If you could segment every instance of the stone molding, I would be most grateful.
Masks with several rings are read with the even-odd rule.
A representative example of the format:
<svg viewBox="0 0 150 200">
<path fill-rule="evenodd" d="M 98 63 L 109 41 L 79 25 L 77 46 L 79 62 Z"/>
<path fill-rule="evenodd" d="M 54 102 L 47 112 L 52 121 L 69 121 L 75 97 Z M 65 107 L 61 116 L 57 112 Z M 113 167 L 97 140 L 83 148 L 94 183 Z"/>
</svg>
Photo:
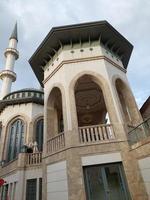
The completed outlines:
<svg viewBox="0 0 150 200">
<path fill-rule="evenodd" d="M 65 64 L 76 63 L 80 62 L 84 62 L 96 60 L 104 60 L 108 62 L 119 69 L 125 73 L 126 73 L 126 69 L 125 69 L 108 58 L 109 57 L 103 56 L 94 56 L 96 57 L 83 58 L 79 59 L 65 60 L 60 63 L 51 73 L 47 78 L 46 77 L 44 81 L 43 79 L 43 84 L 45 84 L 58 70 Z"/>
<path fill-rule="evenodd" d="M 14 48 L 6 48 L 5 52 L 4 53 L 5 57 L 7 57 L 7 54 L 10 53 L 14 55 L 15 55 L 15 57 L 16 61 L 19 57 L 19 52 Z"/>
<path fill-rule="evenodd" d="M 17 76 L 16 73 L 10 70 L 4 70 L 0 72 L 0 79 L 2 79 L 6 77 L 7 77 L 11 78 L 13 82 L 15 81 Z"/>
</svg>

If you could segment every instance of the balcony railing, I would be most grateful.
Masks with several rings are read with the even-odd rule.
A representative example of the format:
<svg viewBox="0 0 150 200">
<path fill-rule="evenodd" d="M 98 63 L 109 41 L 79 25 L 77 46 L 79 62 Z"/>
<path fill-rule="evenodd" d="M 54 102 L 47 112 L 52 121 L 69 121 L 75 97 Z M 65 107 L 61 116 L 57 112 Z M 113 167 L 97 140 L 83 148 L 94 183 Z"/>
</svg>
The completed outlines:
<svg viewBox="0 0 150 200">
<path fill-rule="evenodd" d="M 89 126 L 79 127 L 79 135 L 80 143 L 92 143 L 106 141 L 115 139 L 115 137 L 112 126 L 111 124 L 100 124 L 102 125 L 97 125 Z"/>
<path fill-rule="evenodd" d="M 42 160 L 42 153 L 40 152 L 36 153 L 28 153 L 26 156 L 26 165 L 28 166 L 37 165 L 41 164 Z"/>
<path fill-rule="evenodd" d="M 140 141 L 141 141 L 150 136 L 150 118 L 149 118 L 146 120 L 145 121 L 134 128 L 133 127 L 131 131 L 129 131 L 128 136 L 128 140 L 130 145 L 132 145 Z M 129 128 L 131 129 L 131 127 Z"/>
<path fill-rule="evenodd" d="M 60 133 L 56 136 L 52 138 L 47 141 L 47 153 L 51 153 L 56 152 L 64 148 L 65 146 L 65 139 L 64 132 Z"/>
</svg>

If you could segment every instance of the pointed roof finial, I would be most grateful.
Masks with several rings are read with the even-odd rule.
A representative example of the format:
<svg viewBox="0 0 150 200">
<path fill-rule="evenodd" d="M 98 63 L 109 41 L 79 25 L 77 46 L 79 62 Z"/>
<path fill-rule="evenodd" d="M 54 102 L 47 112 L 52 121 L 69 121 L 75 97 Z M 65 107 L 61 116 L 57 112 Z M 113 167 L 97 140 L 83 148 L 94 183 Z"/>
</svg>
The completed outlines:
<svg viewBox="0 0 150 200">
<path fill-rule="evenodd" d="M 17 29 L 17 21 L 14 27 L 13 31 L 9 39 L 16 39 L 18 42 Z"/>
</svg>

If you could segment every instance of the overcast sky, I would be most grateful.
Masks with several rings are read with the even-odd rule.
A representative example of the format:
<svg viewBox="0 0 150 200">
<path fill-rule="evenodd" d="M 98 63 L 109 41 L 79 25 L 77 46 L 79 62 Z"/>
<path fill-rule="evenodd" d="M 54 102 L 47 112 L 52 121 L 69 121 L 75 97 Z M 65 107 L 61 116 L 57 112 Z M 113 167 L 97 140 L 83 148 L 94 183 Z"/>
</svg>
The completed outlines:
<svg viewBox="0 0 150 200">
<path fill-rule="evenodd" d="M 3 53 L 8 44 L 8 40 L 17 19 L 18 25 L 18 39 L 19 37 L 18 49 L 20 53 L 20 56 L 15 65 L 15 71 L 17 74 L 17 80 L 13 85 L 12 90 L 17 90 L 23 88 L 35 87 L 38 88 L 40 87 L 33 72 L 32 71 L 28 61 L 31 56 L 52 27 L 55 26 L 101 20 L 106 20 L 111 24 L 134 45 L 134 47 L 128 67 L 127 75 L 133 92 L 140 107 L 150 94 L 150 1 L 148 0 L 95 0 L 0 0 L 0 70 L 4 68 L 5 64 Z"/>
</svg>

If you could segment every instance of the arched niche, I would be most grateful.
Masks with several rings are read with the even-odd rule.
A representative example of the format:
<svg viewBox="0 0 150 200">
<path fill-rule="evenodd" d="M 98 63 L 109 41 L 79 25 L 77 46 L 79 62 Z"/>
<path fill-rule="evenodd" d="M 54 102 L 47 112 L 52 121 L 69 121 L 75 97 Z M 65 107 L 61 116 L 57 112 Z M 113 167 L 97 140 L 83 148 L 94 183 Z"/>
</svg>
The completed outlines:
<svg viewBox="0 0 150 200">
<path fill-rule="evenodd" d="M 132 94 L 132 93 L 127 85 L 119 78 L 118 77 L 115 81 L 115 85 L 117 92 L 121 107 L 123 114 L 123 118 L 125 123 L 129 125 L 135 125 L 139 124 L 141 119 L 140 116 L 135 100 Z"/>
<path fill-rule="evenodd" d="M 96 125 L 101 124 L 105 124 L 109 122 L 109 116 L 105 102 L 102 89 L 101 88 L 97 82 L 96 78 L 91 75 L 87 74 L 83 75 L 76 81 L 76 83 L 74 89 L 75 97 L 76 109 L 77 113 L 78 125 L 79 127 L 86 126 Z"/>
<path fill-rule="evenodd" d="M 54 87 L 51 91 L 48 98 L 47 105 L 47 114 L 46 118 L 47 128 L 47 139 L 51 138 L 64 131 L 64 124 L 63 115 L 62 100 L 62 96 L 61 91 L 58 87 Z"/>
</svg>

